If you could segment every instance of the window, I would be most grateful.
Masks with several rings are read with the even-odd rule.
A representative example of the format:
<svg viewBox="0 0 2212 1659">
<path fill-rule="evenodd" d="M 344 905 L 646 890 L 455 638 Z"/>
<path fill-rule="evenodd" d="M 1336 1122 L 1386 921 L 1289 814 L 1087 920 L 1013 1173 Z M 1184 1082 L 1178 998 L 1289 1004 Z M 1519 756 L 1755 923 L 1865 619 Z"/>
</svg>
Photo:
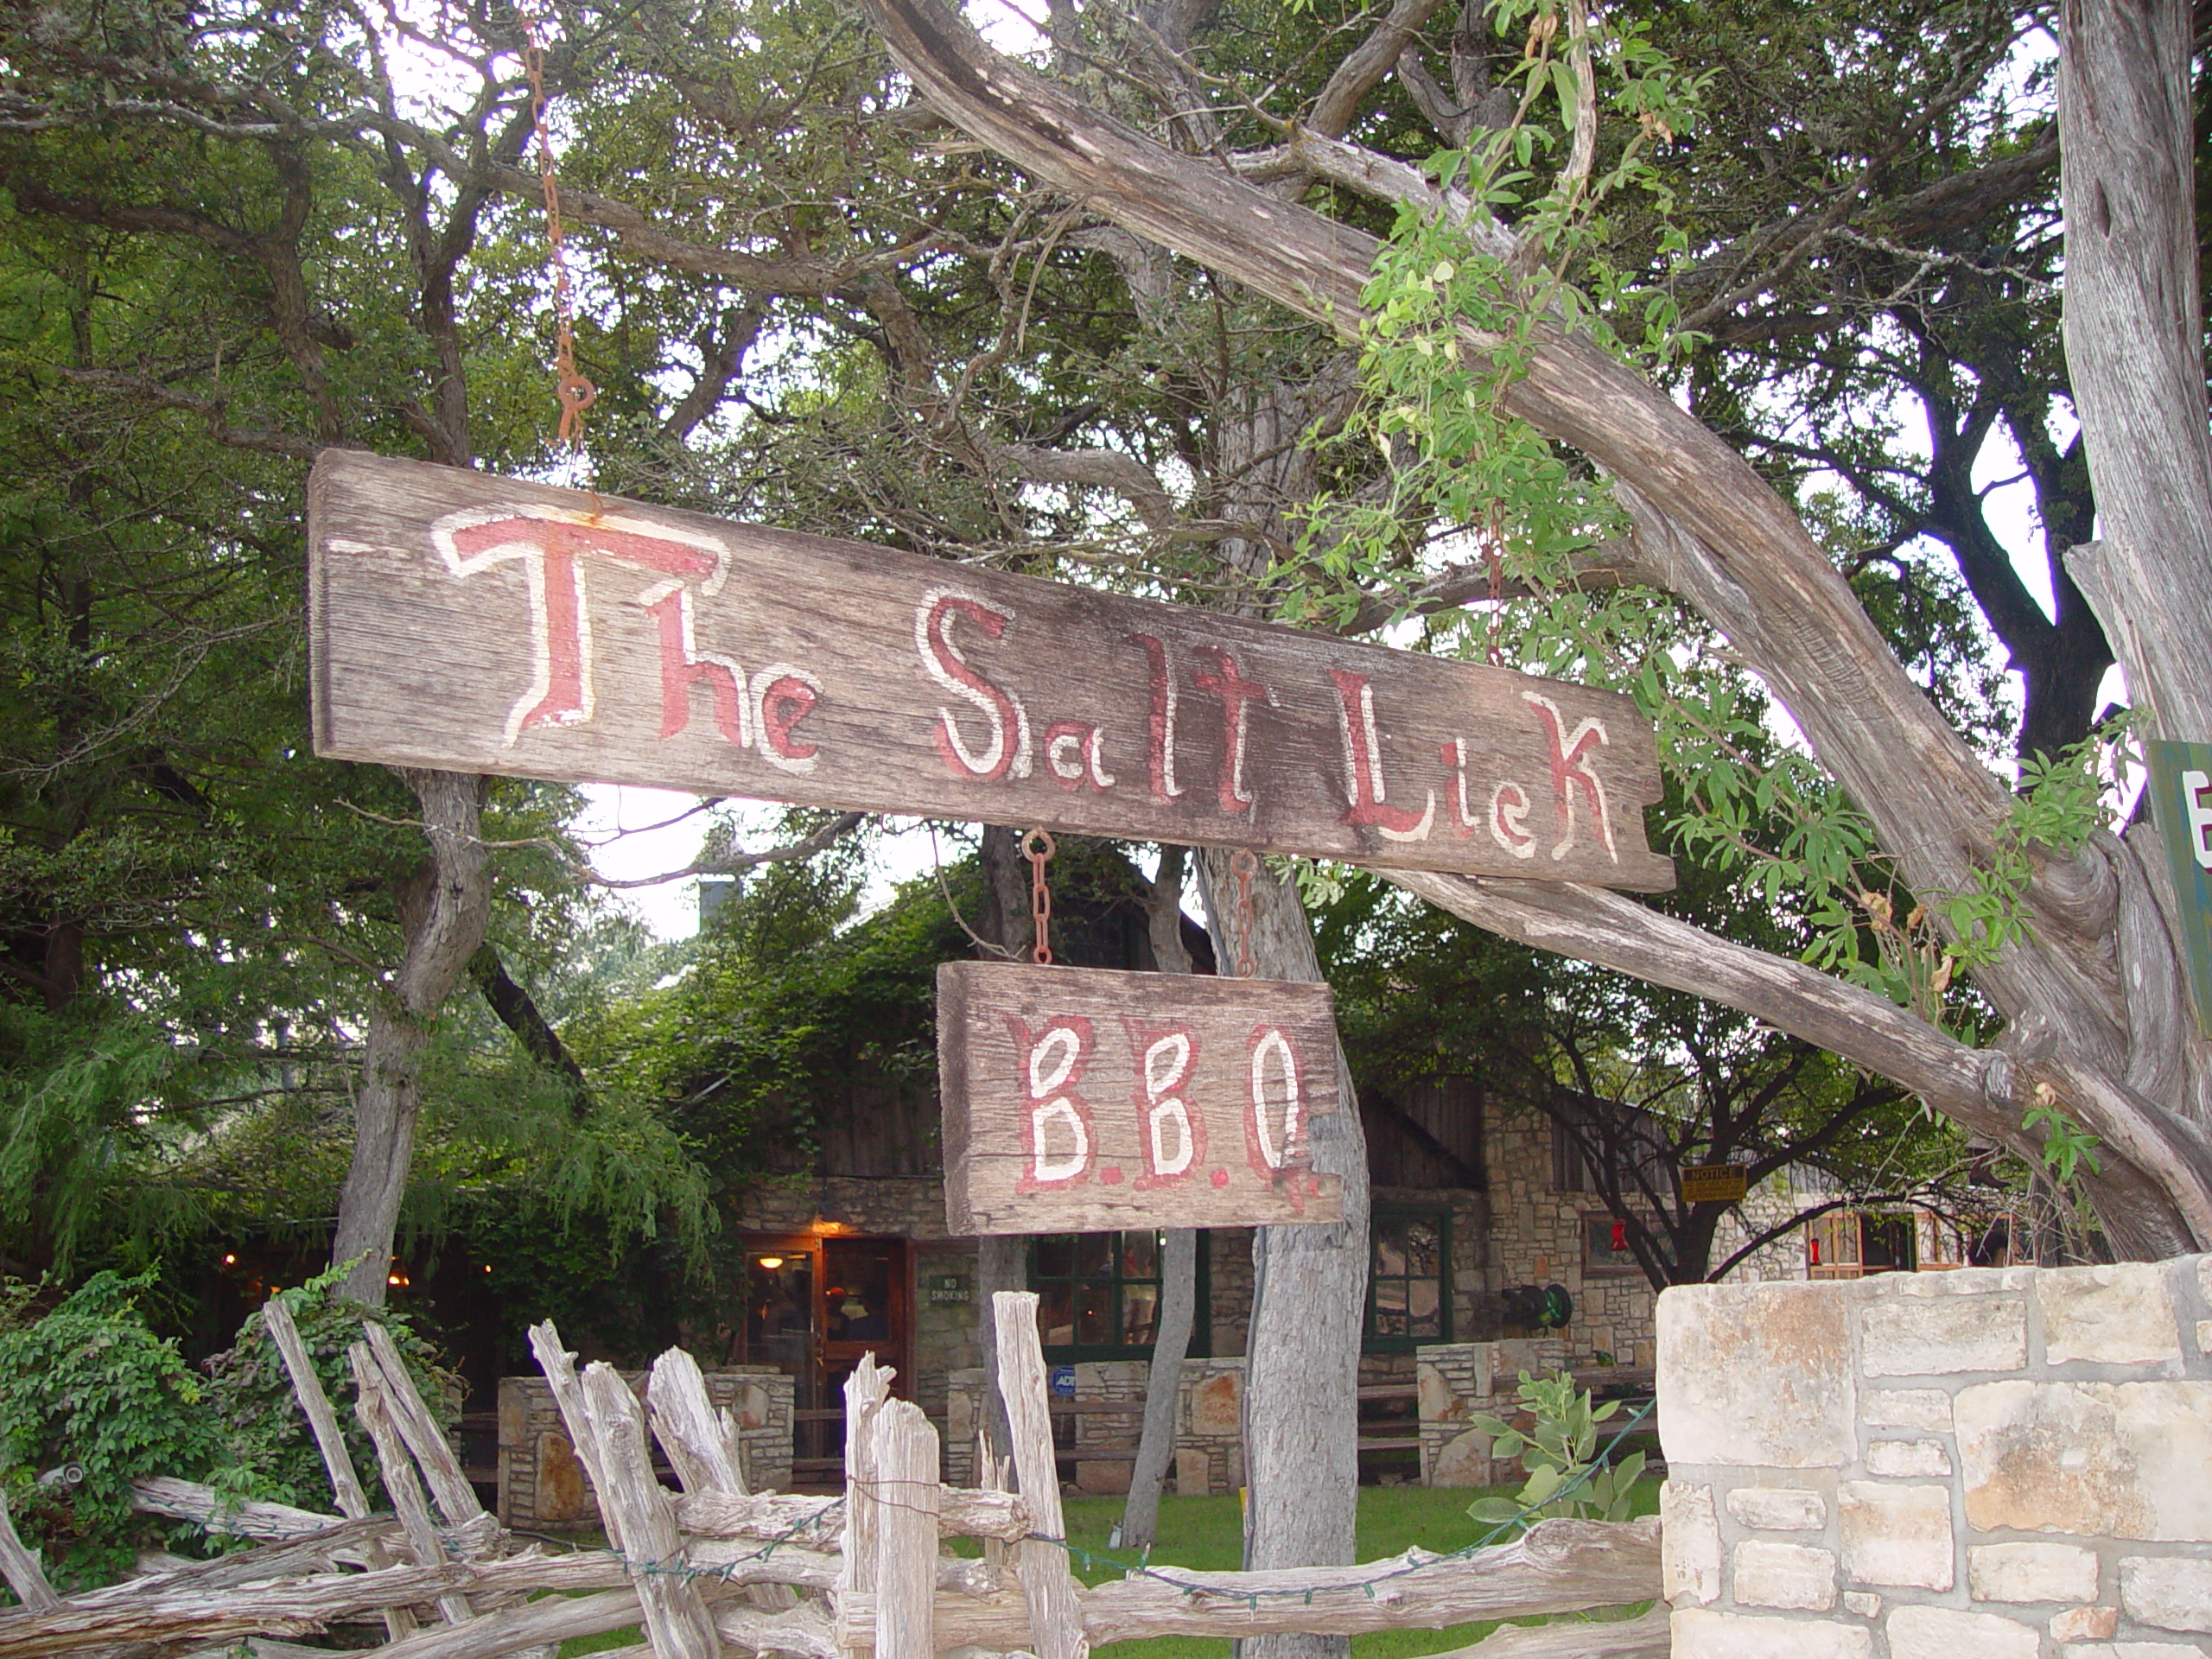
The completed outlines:
<svg viewBox="0 0 2212 1659">
<path fill-rule="evenodd" d="M 1645 1185 L 1661 1197 L 1673 1191 L 1672 1147 L 1662 1125 L 1651 1115 L 1638 1109 L 1586 1096 L 1562 1093 L 1554 1097 L 1550 1110 L 1554 1186 L 1559 1192 L 1603 1193 L 1607 1187 L 1600 1174 L 1609 1173 L 1622 1200 L 1635 1203 Z"/>
<path fill-rule="evenodd" d="M 1910 1214 L 1878 1214 L 1843 1209 L 1814 1219 L 1807 1224 L 1808 1274 L 1812 1279 L 1853 1279 L 1880 1272 L 1913 1270 L 1916 1265 L 1916 1228 Z"/>
<path fill-rule="evenodd" d="M 1039 1316 L 1046 1357 L 1059 1363 L 1077 1360 L 1148 1357 L 1155 1339 L 1160 1287 L 1161 1234 L 1149 1230 L 1039 1236 L 1033 1241 L 1030 1258 L 1030 1283 L 1039 1297 Z M 1196 1303 L 1189 1353 L 1197 1357 L 1211 1351 L 1205 1235 L 1201 1231 L 1198 1253 Z"/>
<path fill-rule="evenodd" d="M 1449 1281 L 1449 1211 L 1376 1210 L 1370 1223 L 1371 1263 L 1364 1345 L 1373 1349 L 1401 1349 L 1451 1339 Z"/>
<path fill-rule="evenodd" d="M 1586 1275 L 1604 1277 L 1617 1276 L 1643 1276 L 1644 1270 L 1629 1242 L 1627 1224 L 1618 1218 L 1604 1213 L 1586 1213 L 1582 1218 L 1585 1249 L 1583 1264 Z"/>
</svg>

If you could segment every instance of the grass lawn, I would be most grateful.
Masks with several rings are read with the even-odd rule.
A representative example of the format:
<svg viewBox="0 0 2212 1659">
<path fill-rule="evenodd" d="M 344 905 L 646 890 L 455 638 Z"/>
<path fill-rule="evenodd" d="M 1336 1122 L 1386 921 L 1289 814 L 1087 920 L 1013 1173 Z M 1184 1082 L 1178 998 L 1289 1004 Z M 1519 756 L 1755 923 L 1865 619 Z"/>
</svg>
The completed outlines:
<svg viewBox="0 0 2212 1659">
<path fill-rule="evenodd" d="M 1394 1555 L 1414 1545 L 1442 1553 L 1475 1544 L 1491 1529 L 1468 1519 L 1466 1507 L 1481 1491 L 1406 1486 L 1361 1488 L 1357 1554 L 1363 1562 Z M 1238 1497 L 1233 1495 L 1211 1497 L 1163 1497 L 1154 1562 L 1206 1570 L 1235 1570 L 1241 1560 L 1241 1525 Z M 1122 1513 L 1122 1498 L 1071 1497 L 1064 1500 L 1071 1543 L 1093 1558 L 1076 1557 L 1076 1571 L 1086 1584 L 1119 1576 L 1135 1557 L 1106 1549 L 1106 1537 Z M 1468 1645 L 1495 1628 L 1491 1623 L 1447 1628 L 1381 1632 L 1353 1637 L 1353 1659 L 1407 1659 Z M 1171 1637 L 1113 1644 L 1115 1659 L 1226 1659 L 1230 1645 L 1226 1639 Z M 640 1641 L 634 1629 L 564 1643 L 559 1659 L 569 1659 Z M 1656 1511 L 1658 1481 L 1648 1478 L 1637 1487 L 1635 1510 L 1639 1516 Z"/>
</svg>

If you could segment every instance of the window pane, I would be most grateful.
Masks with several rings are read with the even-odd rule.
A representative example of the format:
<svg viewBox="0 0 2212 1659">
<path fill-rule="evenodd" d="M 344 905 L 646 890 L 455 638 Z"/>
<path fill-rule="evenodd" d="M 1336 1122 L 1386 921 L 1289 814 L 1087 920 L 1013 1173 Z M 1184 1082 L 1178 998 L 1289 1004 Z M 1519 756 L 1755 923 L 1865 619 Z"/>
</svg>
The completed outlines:
<svg viewBox="0 0 2212 1659">
<path fill-rule="evenodd" d="M 1063 1281 L 1058 1283 L 1045 1282 L 1039 1285 L 1041 1341 L 1047 1345 L 1065 1345 L 1074 1341 L 1071 1287 Z"/>
<path fill-rule="evenodd" d="M 1433 1276 L 1439 1269 L 1440 1230 L 1434 1222 L 1425 1220 L 1408 1221 L 1405 1228 L 1406 1253 L 1410 1272 Z"/>
<path fill-rule="evenodd" d="M 1116 1248 L 1119 1234 L 1079 1234 L 1075 1239 L 1077 1276 L 1084 1278 L 1110 1278 L 1113 1274 Z"/>
<path fill-rule="evenodd" d="M 1130 1345 L 1149 1346 L 1156 1340 L 1157 1287 L 1151 1285 L 1127 1284 L 1123 1289 L 1123 1330 L 1122 1340 Z"/>
<path fill-rule="evenodd" d="M 1122 1271 L 1125 1279 L 1155 1280 L 1159 1277 L 1159 1236 L 1154 1231 L 1122 1233 Z"/>
<path fill-rule="evenodd" d="M 1435 1278 L 1412 1280 L 1408 1287 L 1408 1334 L 1416 1337 L 1440 1338 L 1442 1328 L 1440 1288 Z"/>
<path fill-rule="evenodd" d="M 1084 1344 L 1106 1344 L 1116 1341 L 1113 1313 L 1114 1293 L 1111 1284 L 1078 1283 L 1076 1287 L 1077 1304 L 1074 1343 Z"/>
<path fill-rule="evenodd" d="M 1375 1273 L 1378 1275 L 1403 1275 L 1408 1270 L 1407 1253 L 1402 1237 L 1403 1224 L 1394 1222 L 1375 1224 Z"/>
<path fill-rule="evenodd" d="M 1072 1273 L 1075 1238 L 1071 1236 L 1039 1237 L 1035 1245 L 1036 1274 L 1039 1279 L 1066 1278 Z"/>
</svg>

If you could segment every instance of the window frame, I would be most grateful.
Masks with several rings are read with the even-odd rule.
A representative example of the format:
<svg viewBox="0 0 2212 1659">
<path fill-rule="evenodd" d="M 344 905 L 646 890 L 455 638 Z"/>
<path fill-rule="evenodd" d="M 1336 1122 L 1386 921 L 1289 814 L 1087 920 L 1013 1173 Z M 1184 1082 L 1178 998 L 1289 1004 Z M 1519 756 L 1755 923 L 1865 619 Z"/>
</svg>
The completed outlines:
<svg viewBox="0 0 2212 1659">
<path fill-rule="evenodd" d="M 1362 1322 L 1362 1351 L 1370 1353 L 1405 1353 L 1426 1345 L 1453 1341 L 1452 1211 L 1447 1205 L 1389 1204 L 1375 1205 L 1370 1214 L 1369 1270 Z M 1376 1236 L 1382 1223 L 1427 1221 L 1436 1224 L 1438 1243 L 1436 1270 L 1433 1277 L 1438 1290 L 1438 1333 L 1432 1335 L 1379 1335 L 1376 1333 L 1376 1286 L 1381 1275 L 1376 1253 Z M 1408 1273 L 1386 1275 L 1409 1287 L 1433 1276 Z"/>
<path fill-rule="evenodd" d="M 1162 1285 L 1157 1271 L 1151 1279 L 1125 1275 L 1121 1268 L 1126 1258 L 1119 1240 L 1128 1232 L 1144 1230 L 1122 1230 L 1109 1235 L 1116 1242 L 1109 1255 L 1116 1268 L 1110 1277 L 1072 1272 L 1068 1274 L 1041 1275 L 1038 1268 L 1039 1247 L 1059 1239 L 1070 1242 L 1071 1262 L 1079 1262 L 1080 1240 L 1097 1234 L 1053 1234 L 1032 1236 L 1025 1256 L 1027 1287 L 1041 1295 L 1046 1283 L 1071 1286 L 1110 1284 L 1113 1329 L 1122 1329 L 1124 1285 Z M 1208 1229 L 1198 1231 L 1193 1321 L 1185 1357 L 1208 1357 L 1212 1354 Z M 1103 1360 L 1150 1359 L 1153 1344 L 1043 1343 L 1043 1354 L 1047 1364 L 1065 1364 Z M 1155 1268 L 1164 1263 L 1165 1230 L 1155 1230 Z M 1041 1299 L 1039 1309 L 1041 1341 L 1044 1306 Z"/>
</svg>

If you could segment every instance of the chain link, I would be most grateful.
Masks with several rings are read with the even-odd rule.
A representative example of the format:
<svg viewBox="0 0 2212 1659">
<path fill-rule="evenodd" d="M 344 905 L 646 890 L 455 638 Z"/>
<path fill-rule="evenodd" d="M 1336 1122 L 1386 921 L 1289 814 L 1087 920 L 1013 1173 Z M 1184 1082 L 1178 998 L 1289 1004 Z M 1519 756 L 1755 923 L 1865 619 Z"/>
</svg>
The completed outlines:
<svg viewBox="0 0 2212 1659">
<path fill-rule="evenodd" d="M 565 255 L 564 235 L 550 130 L 543 69 L 543 47 L 540 18 L 525 14 L 524 60 L 530 86 L 553 281 L 556 327 L 556 391 L 560 407 L 558 441 L 581 452 L 583 443 L 582 416 L 596 400 L 598 389 L 577 371 L 575 359 L 572 285 Z"/>
<path fill-rule="evenodd" d="M 1033 961 L 1039 965 L 1051 965 L 1053 961 L 1049 936 L 1052 901 L 1046 870 L 1057 849 L 1052 836 L 1041 827 L 1031 830 L 1023 837 L 1020 849 L 1032 866 L 1032 904 L 1033 934 Z"/>
<path fill-rule="evenodd" d="M 1253 888 L 1259 862 L 1249 848 L 1236 848 L 1231 858 L 1231 868 L 1236 882 L 1236 897 L 1232 928 L 1236 955 L 1236 977 L 1252 978 L 1256 971 L 1252 946 L 1254 919 Z"/>
</svg>

